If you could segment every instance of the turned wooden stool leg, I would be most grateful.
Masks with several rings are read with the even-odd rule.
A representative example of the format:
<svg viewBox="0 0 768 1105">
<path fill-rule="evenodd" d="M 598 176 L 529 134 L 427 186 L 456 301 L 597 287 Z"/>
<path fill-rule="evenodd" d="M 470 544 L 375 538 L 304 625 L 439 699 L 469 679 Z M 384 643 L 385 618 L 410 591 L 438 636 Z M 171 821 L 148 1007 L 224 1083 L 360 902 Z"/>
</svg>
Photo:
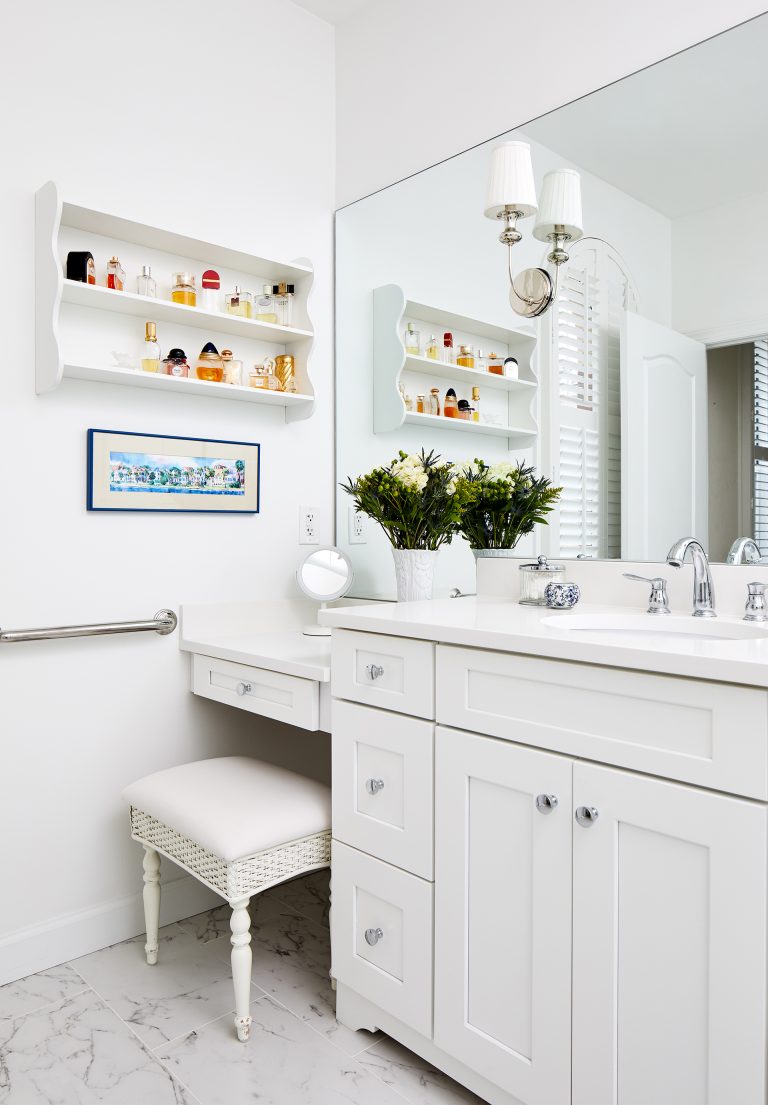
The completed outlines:
<svg viewBox="0 0 768 1105">
<path fill-rule="evenodd" d="M 157 851 L 145 845 L 143 863 L 144 877 L 143 901 L 144 905 L 146 937 L 145 949 L 147 964 L 156 965 L 158 958 L 158 939 L 161 891 L 160 886 L 160 857 Z"/>
<path fill-rule="evenodd" d="M 232 950 L 231 955 L 231 965 L 235 996 L 235 1025 L 239 1041 L 245 1041 L 249 1038 L 251 1025 L 250 1004 L 253 997 L 251 986 L 252 953 L 250 945 L 250 919 L 248 911 L 249 898 L 245 898 L 233 903 L 230 925 Z"/>
</svg>

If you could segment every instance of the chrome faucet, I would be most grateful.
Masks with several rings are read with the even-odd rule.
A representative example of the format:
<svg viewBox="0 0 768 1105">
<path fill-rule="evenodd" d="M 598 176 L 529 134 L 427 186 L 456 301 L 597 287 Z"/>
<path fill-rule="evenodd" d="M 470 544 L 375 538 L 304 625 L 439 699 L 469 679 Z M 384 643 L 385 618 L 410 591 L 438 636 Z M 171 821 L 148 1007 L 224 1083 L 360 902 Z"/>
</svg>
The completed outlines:
<svg viewBox="0 0 768 1105">
<path fill-rule="evenodd" d="M 690 551 L 694 570 L 693 605 L 693 617 L 716 617 L 715 606 L 714 589 L 708 559 L 701 544 L 694 537 L 686 537 L 673 544 L 667 555 L 667 562 L 673 567 L 678 568 L 682 566 L 688 552 Z"/>
<path fill-rule="evenodd" d="M 735 540 L 732 545 L 726 559 L 726 563 L 730 565 L 736 565 L 744 563 L 758 563 L 762 556 L 761 551 L 752 537 L 740 537 Z"/>
</svg>

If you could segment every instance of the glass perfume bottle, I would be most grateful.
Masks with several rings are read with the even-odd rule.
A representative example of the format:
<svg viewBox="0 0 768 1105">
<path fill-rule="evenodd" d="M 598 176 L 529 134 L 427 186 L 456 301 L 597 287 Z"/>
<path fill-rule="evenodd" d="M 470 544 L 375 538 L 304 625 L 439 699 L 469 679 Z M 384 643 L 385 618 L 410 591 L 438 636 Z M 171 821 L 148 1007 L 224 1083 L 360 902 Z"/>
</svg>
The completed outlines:
<svg viewBox="0 0 768 1105">
<path fill-rule="evenodd" d="M 487 360 L 483 353 L 482 349 L 478 348 L 477 352 L 474 356 L 474 366 L 477 371 L 485 371 L 486 369 Z"/>
<path fill-rule="evenodd" d="M 144 265 L 140 274 L 137 278 L 137 294 L 147 297 L 156 298 L 157 294 L 157 286 L 156 281 L 152 276 L 150 266 Z"/>
<path fill-rule="evenodd" d="M 459 348 L 458 356 L 456 358 L 456 364 L 459 366 L 469 368 L 474 368 L 475 364 L 474 357 L 470 346 L 462 345 Z"/>
<path fill-rule="evenodd" d="M 220 275 L 214 270 L 209 269 L 202 273 L 201 282 L 200 307 L 207 311 L 214 312 L 220 311 Z"/>
<path fill-rule="evenodd" d="M 242 386 L 242 361 L 234 358 L 232 350 L 224 349 L 220 352 L 223 365 L 223 381 L 228 384 L 238 386 Z"/>
<path fill-rule="evenodd" d="M 124 290 L 125 271 L 118 258 L 114 255 L 109 261 L 107 265 L 107 287 L 113 290 Z"/>
<path fill-rule="evenodd" d="M 172 278 L 173 281 L 171 293 L 171 300 L 175 303 L 195 307 L 197 300 L 195 278 L 194 274 L 186 272 L 175 272 Z"/>
<path fill-rule="evenodd" d="M 480 409 L 480 390 L 478 386 L 473 386 L 472 391 L 472 421 L 479 422 L 480 418 L 479 407 Z"/>
<path fill-rule="evenodd" d="M 262 294 L 256 298 L 254 306 L 254 313 L 255 317 L 258 321 L 275 324 L 278 322 L 274 297 L 272 293 L 272 285 L 263 285 Z"/>
<path fill-rule="evenodd" d="M 415 329 L 412 323 L 408 323 L 404 337 L 405 352 L 409 355 L 417 356 L 421 356 L 421 337 L 420 332 Z"/>
<path fill-rule="evenodd" d="M 181 378 L 189 378 L 189 365 L 184 351 L 179 348 L 174 348 L 169 351 L 167 357 L 162 362 L 166 374 L 172 377 Z"/>
<path fill-rule="evenodd" d="M 203 346 L 195 367 L 195 372 L 198 379 L 210 382 L 221 382 L 223 378 L 224 368 L 222 359 L 213 343 L 209 342 Z"/>
<path fill-rule="evenodd" d="M 241 290 L 239 286 L 236 285 L 233 292 L 229 293 L 225 296 L 225 305 L 227 313 L 246 318 L 252 318 L 252 296 L 250 292 Z"/>
<path fill-rule="evenodd" d="M 145 336 L 144 349 L 141 360 L 141 367 L 144 372 L 158 373 L 160 369 L 161 357 L 161 352 L 156 333 L 156 323 L 147 321 L 145 325 Z"/>
<path fill-rule="evenodd" d="M 464 420 L 469 421 L 471 409 L 470 404 L 466 399 L 459 399 L 457 405 L 457 418 Z"/>
<path fill-rule="evenodd" d="M 274 301 L 274 308 L 278 325 L 289 327 L 292 325 L 292 312 L 295 286 L 292 284 L 280 283 L 272 286 L 272 293 Z"/>
<path fill-rule="evenodd" d="M 508 356 L 503 363 L 503 375 L 512 379 L 519 379 L 519 364 L 516 358 L 512 356 Z"/>
<path fill-rule="evenodd" d="M 496 375 L 503 375 L 503 361 L 501 357 L 495 353 L 490 353 L 487 359 L 485 367 L 489 373 Z"/>
<path fill-rule="evenodd" d="M 428 413 L 426 402 L 424 394 L 418 394 L 416 404 L 416 412 L 422 414 Z"/>
<path fill-rule="evenodd" d="M 439 393 L 439 388 L 433 388 L 430 390 L 429 407 L 429 414 L 439 416 L 441 412 Z"/>
<path fill-rule="evenodd" d="M 449 388 L 446 393 L 443 406 L 443 413 L 445 417 L 455 418 L 458 414 L 458 404 L 455 390 L 453 388 Z"/>
<path fill-rule="evenodd" d="M 425 354 L 428 359 L 439 360 L 439 350 L 437 340 L 435 335 L 431 335 L 426 347 Z"/>
<path fill-rule="evenodd" d="M 445 332 L 443 336 L 443 361 L 450 364 L 454 363 L 454 353 L 453 336 L 451 332 Z"/>
</svg>

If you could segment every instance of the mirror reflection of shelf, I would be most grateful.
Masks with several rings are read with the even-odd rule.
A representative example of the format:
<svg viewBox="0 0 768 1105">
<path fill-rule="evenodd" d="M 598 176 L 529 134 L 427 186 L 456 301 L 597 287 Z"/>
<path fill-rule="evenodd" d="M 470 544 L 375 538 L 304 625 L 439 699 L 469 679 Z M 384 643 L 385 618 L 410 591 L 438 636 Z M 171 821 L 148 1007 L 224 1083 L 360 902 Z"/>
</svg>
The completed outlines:
<svg viewBox="0 0 768 1105">
<path fill-rule="evenodd" d="M 466 432 L 491 436 L 508 438 L 511 446 L 529 446 L 535 438 L 537 432 L 515 427 L 477 422 L 456 418 L 406 411 L 404 418 L 405 424 L 425 425 L 437 430 L 442 430 Z"/>
</svg>

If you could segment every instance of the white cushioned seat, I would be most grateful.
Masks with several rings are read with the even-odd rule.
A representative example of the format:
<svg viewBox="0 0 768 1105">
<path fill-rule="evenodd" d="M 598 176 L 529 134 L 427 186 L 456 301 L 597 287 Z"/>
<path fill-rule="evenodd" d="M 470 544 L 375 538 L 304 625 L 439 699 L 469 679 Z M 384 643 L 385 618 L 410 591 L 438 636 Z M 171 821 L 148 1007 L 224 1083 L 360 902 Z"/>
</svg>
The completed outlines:
<svg viewBox="0 0 768 1105">
<path fill-rule="evenodd" d="M 228 863 L 290 841 L 331 830 L 331 793 L 329 787 L 291 771 L 244 756 L 230 756 L 188 763 L 146 776 L 125 788 L 123 798 L 132 806 L 150 815 Z"/>
</svg>

